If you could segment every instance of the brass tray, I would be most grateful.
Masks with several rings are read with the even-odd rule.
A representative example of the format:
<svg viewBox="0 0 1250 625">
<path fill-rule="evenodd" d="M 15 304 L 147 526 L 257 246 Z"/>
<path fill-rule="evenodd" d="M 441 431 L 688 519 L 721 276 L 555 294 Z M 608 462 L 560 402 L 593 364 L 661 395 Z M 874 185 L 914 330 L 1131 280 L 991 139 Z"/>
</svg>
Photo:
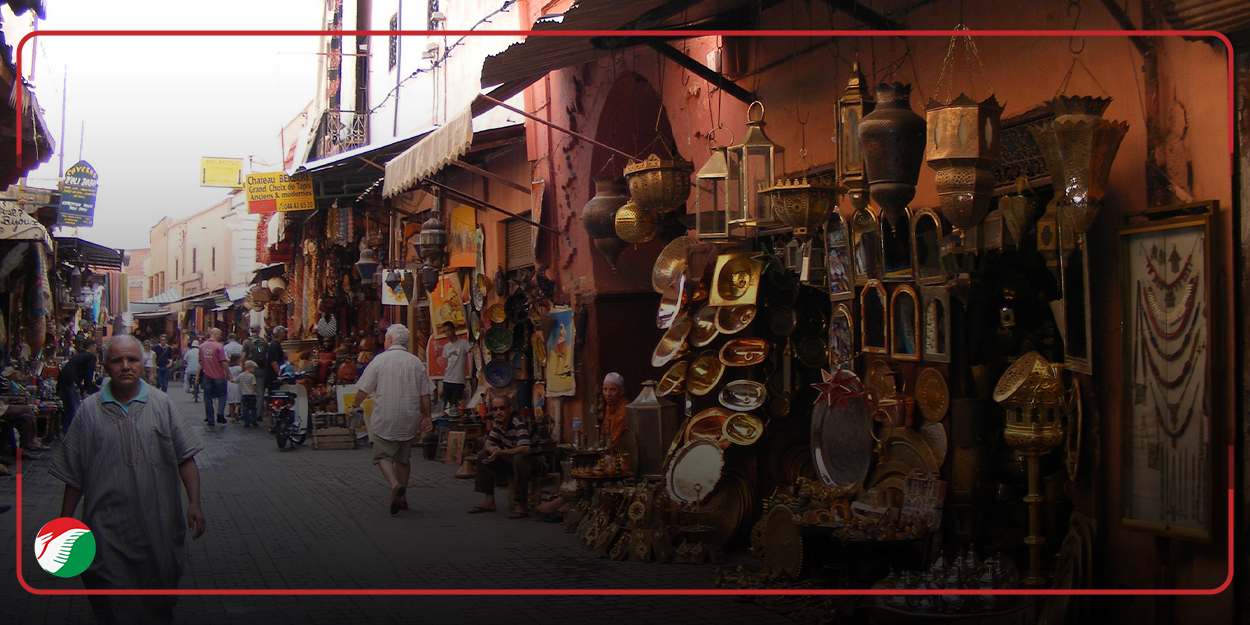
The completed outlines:
<svg viewBox="0 0 1250 625">
<path fill-rule="evenodd" d="M 764 429 L 763 421 L 754 416 L 740 411 L 731 415 L 722 425 L 722 439 L 732 444 L 743 445 L 750 445 L 756 442 L 762 436 Z"/>
<path fill-rule="evenodd" d="M 732 413 L 722 407 L 712 407 L 704 410 L 695 415 L 688 421 L 684 430 L 685 441 L 688 443 L 697 439 L 711 440 L 723 448 L 728 448 L 730 441 L 723 439 L 723 426 Z"/>
<path fill-rule="evenodd" d="M 662 296 L 657 315 L 657 328 L 662 329 L 668 329 L 683 312 L 688 302 L 688 294 L 686 290 L 686 282 L 684 276 L 678 275 L 666 289 Z"/>
<path fill-rule="evenodd" d="M 682 360 L 673 364 L 665 373 L 657 385 L 656 392 L 658 396 L 665 396 L 674 393 L 680 393 L 685 391 L 685 379 L 689 364 L 687 361 Z"/>
<path fill-rule="evenodd" d="M 750 380 L 736 380 L 725 385 L 720 394 L 719 398 L 721 405 L 731 410 L 742 412 L 755 410 L 764 406 L 768 395 L 766 388 L 763 384 Z"/>
<path fill-rule="evenodd" d="M 507 319 L 507 313 L 503 305 L 496 303 L 487 308 L 487 318 L 494 324 L 503 324 Z"/>
<path fill-rule="evenodd" d="M 691 331 L 690 342 L 693 347 L 703 347 L 709 344 L 719 336 L 720 332 L 716 324 L 716 318 L 718 314 L 719 308 L 705 304 L 693 318 L 694 325 Z"/>
<path fill-rule="evenodd" d="M 872 465 L 874 442 L 865 394 L 861 391 L 862 387 L 852 372 L 844 370 L 837 379 L 840 385 L 851 390 L 842 396 L 819 402 L 814 407 L 810 430 L 810 440 L 812 463 L 821 481 L 827 485 L 849 487 L 854 484 L 862 484 Z"/>
<path fill-rule="evenodd" d="M 916 386 L 916 402 L 922 415 L 926 421 L 937 422 L 943 419 L 949 408 L 949 390 L 945 379 L 936 368 L 925 368 L 917 375 Z"/>
<path fill-rule="evenodd" d="M 715 325 L 721 334 L 730 335 L 738 333 L 750 325 L 757 313 L 756 305 L 742 305 L 740 306 L 719 307 Z"/>
<path fill-rule="evenodd" d="M 938 422 L 926 422 L 921 428 L 920 435 L 934 454 L 936 462 L 940 466 L 944 463 L 949 447 L 948 437 L 944 426 Z"/>
<path fill-rule="evenodd" d="M 716 442 L 704 439 L 697 439 L 687 443 L 676 452 L 666 474 L 665 485 L 666 491 L 675 502 L 686 504 L 699 504 L 711 494 L 720 480 L 724 462 L 723 451 Z"/>
<path fill-rule="evenodd" d="M 752 508 L 750 488 L 746 480 L 736 472 L 726 472 L 710 497 L 708 497 L 704 506 L 708 511 L 704 518 L 714 527 L 700 537 L 702 543 L 722 546 L 732 538 L 749 519 L 749 512 Z"/>
<path fill-rule="evenodd" d="M 724 254 L 718 257 L 710 292 L 710 304 L 717 306 L 722 306 L 756 304 L 758 293 L 762 263 L 751 258 L 751 253 Z"/>
<path fill-rule="evenodd" d="M 767 357 L 770 347 L 766 340 L 759 338 L 738 338 L 728 342 L 720 349 L 720 360 L 724 365 L 737 367 L 752 366 L 763 362 Z"/>
<path fill-rule="evenodd" d="M 658 343 L 652 355 L 651 363 L 653 367 L 661 367 L 683 352 L 686 338 L 692 325 L 687 317 L 683 316 L 674 322 Z"/>
<path fill-rule="evenodd" d="M 868 366 L 865 378 L 865 386 L 869 392 L 871 401 L 875 403 L 898 392 L 896 381 L 893 370 L 886 361 L 878 360 Z"/>
<path fill-rule="evenodd" d="M 655 262 L 652 275 L 652 286 L 656 293 L 663 293 L 677 276 L 681 275 L 685 272 L 687 265 L 687 249 L 699 242 L 688 236 L 681 236 L 668 243 L 660 253 Z"/>
<path fill-rule="evenodd" d="M 938 471 L 941 466 L 931 448 L 917 432 L 909 428 L 901 427 L 894 428 L 882 428 L 878 439 L 885 441 L 882 445 L 884 452 L 883 456 L 878 459 L 879 463 L 902 463 L 925 474 Z"/>
<path fill-rule="evenodd" d="M 686 386 L 689 393 L 698 396 L 704 396 L 716 387 L 724 373 L 724 366 L 721 362 L 715 350 L 706 350 L 694 359 L 687 371 L 687 377 Z"/>
</svg>

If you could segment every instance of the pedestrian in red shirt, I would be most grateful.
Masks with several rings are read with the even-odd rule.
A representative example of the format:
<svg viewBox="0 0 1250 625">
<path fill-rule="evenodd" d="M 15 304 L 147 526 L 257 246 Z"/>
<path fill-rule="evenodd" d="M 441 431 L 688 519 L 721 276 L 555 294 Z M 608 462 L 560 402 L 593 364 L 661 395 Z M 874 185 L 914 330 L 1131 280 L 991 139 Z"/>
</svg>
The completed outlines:
<svg viewBox="0 0 1250 625">
<path fill-rule="evenodd" d="M 214 426 L 214 399 L 216 399 L 216 423 L 226 424 L 225 414 L 227 399 L 227 382 L 232 379 L 227 367 L 227 359 L 224 347 L 220 341 L 223 332 L 217 328 L 209 330 L 209 338 L 200 347 L 200 360 L 205 402 L 206 422 L 209 427 Z"/>
</svg>

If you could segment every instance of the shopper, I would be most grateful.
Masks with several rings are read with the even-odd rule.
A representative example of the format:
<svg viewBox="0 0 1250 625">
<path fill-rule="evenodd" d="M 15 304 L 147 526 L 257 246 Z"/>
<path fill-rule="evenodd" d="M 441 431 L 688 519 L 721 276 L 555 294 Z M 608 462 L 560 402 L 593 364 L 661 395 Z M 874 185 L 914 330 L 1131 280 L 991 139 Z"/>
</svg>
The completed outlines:
<svg viewBox="0 0 1250 625">
<path fill-rule="evenodd" d="M 68 361 L 59 374 L 57 390 L 63 405 L 63 430 L 68 432 L 84 394 L 95 393 L 99 389 L 94 380 L 97 363 L 97 347 L 95 341 L 87 338 L 79 343 L 77 354 Z"/>
<path fill-rule="evenodd" d="M 158 344 L 153 347 L 154 358 L 156 369 L 156 386 L 163 392 L 167 392 L 171 366 L 173 358 L 173 348 L 168 342 L 168 334 L 160 334 Z"/>
<path fill-rule="evenodd" d="M 209 339 L 200 346 L 200 364 L 203 380 L 206 422 L 209 427 L 213 427 L 214 403 L 216 407 L 216 423 L 226 424 L 225 414 L 227 397 L 227 383 L 230 378 L 224 347 L 221 343 L 222 331 L 213 327 L 208 334 Z"/>
<path fill-rule="evenodd" d="M 243 423 L 245 427 L 257 427 L 257 383 L 255 372 L 258 367 L 256 362 L 249 360 L 244 365 L 243 372 L 235 378 L 239 389 Z"/>
</svg>

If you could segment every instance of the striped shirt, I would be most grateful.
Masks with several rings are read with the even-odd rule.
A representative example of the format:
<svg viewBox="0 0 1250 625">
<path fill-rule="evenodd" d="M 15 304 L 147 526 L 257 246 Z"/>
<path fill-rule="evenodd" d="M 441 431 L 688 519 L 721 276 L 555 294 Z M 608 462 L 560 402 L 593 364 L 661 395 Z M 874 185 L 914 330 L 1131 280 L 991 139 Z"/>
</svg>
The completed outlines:
<svg viewBox="0 0 1250 625">
<path fill-rule="evenodd" d="M 257 383 L 256 376 L 252 373 L 246 372 L 235 376 L 236 381 L 239 386 L 241 396 L 253 396 L 257 395 L 256 387 Z"/>
<path fill-rule="evenodd" d="M 374 408 L 369 419 L 369 429 L 372 436 L 390 441 L 409 441 L 417 436 L 420 424 L 422 397 L 431 395 L 434 390 L 434 385 L 423 362 L 401 345 L 393 345 L 370 362 L 358 381 L 358 388 L 374 398 Z"/>
<path fill-rule="evenodd" d="M 524 419 L 514 412 L 510 419 L 507 430 L 503 431 L 499 426 L 494 425 L 487 436 L 486 441 L 499 448 L 505 450 L 525 446 L 531 446 L 532 451 L 530 432 Z"/>
</svg>

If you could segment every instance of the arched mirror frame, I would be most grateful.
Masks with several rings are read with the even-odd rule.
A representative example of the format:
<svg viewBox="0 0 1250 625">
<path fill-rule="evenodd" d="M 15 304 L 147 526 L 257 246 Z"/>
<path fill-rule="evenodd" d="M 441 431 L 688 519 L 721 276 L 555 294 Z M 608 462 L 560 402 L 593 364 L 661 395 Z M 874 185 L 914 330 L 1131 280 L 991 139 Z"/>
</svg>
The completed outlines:
<svg viewBox="0 0 1250 625">
<path fill-rule="evenodd" d="M 912 282 L 914 274 L 912 223 L 913 214 L 910 208 L 904 207 L 902 216 L 898 221 L 900 229 L 905 230 L 899 233 L 893 229 L 886 218 L 879 218 L 877 224 L 878 232 L 880 279 L 884 282 L 896 283 L 901 282 Z M 896 255 L 907 265 L 905 269 L 897 269 L 891 274 L 886 272 L 888 267 L 886 262 L 887 250 L 891 244 L 898 245 L 900 243 L 908 249 L 898 251 Z"/>
<path fill-rule="evenodd" d="M 910 361 L 921 361 L 922 348 L 921 321 L 923 314 L 920 301 L 914 288 L 909 285 L 898 285 L 891 296 L 890 304 L 889 319 L 891 325 L 889 334 L 891 355 L 895 360 Z M 898 342 L 900 338 L 899 333 L 900 329 L 910 329 L 913 352 L 909 353 L 900 350 Z M 899 315 L 906 313 L 903 299 L 910 299 L 912 310 L 910 321 L 905 319 L 900 324 Z"/>
<path fill-rule="evenodd" d="M 924 285 L 942 284 L 952 277 L 949 264 L 944 261 L 943 239 L 946 235 L 945 223 L 939 214 L 932 208 L 924 208 L 916 211 L 912 219 L 912 247 L 913 263 L 912 268 L 917 284 Z M 936 268 L 937 273 L 933 274 L 921 271 L 922 264 L 919 252 L 920 248 L 921 226 L 926 221 L 931 222 L 937 237 L 933 242 L 933 261 L 923 266 Z"/>
<path fill-rule="evenodd" d="M 950 294 L 948 288 L 944 286 L 924 286 L 921 290 L 921 300 L 923 307 L 920 312 L 921 324 L 921 334 L 918 335 L 923 346 L 922 353 L 923 360 L 927 362 L 951 363 L 952 326 L 951 319 Z M 931 318 L 933 313 L 929 305 L 935 301 L 940 305 L 942 314 L 940 318 L 935 320 Z M 931 331 L 939 333 L 945 337 L 944 346 L 930 340 L 929 334 Z"/>
<path fill-rule="evenodd" d="M 854 300 L 856 291 L 851 263 L 851 231 L 841 213 L 834 209 L 826 225 L 825 236 L 830 301 Z M 841 244 L 837 243 L 840 234 Z"/>
<path fill-rule="evenodd" d="M 837 369 L 840 363 L 850 368 L 856 355 L 856 326 L 853 308 L 854 301 L 846 301 L 835 306 L 830 320 L 828 332 L 828 358 L 831 368 Z M 846 318 L 846 334 L 848 354 L 838 354 L 834 352 L 834 333 L 840 316 Z"/>
<path fill-rule="evenodd" d="M 890 346 L 890 336 L 889 297 L 883 283 L 878 280 L 869 280 L 861 292 L 860 303 L 860 341 L 862 353 L 869 353 L 888 354 Z M 868 338 L 868 332 L 872 307 L 868 306 L 869 297 L 879 298 L 881 306 L 881 319 L 875 320 L 882 325 L 882 345 L 871 344 Z"/>
<path fill-rule="evenodd" d="M 850 258 L 853 284 L 858 287 L 866 285 L 869 281 L 878 279 L 881 274 L 881 258 L 880 233 L 877 216 L 865 207 L 859 210 L 853 215 L 850 226 Z M 867 254 L 871 254 L 871 258 L 866 259 L 868 266 L 864 266 L 859 258 L 860 242 L 865 236 L 872 239 L 863 242 L 862 247 Z"/>
</svg>

